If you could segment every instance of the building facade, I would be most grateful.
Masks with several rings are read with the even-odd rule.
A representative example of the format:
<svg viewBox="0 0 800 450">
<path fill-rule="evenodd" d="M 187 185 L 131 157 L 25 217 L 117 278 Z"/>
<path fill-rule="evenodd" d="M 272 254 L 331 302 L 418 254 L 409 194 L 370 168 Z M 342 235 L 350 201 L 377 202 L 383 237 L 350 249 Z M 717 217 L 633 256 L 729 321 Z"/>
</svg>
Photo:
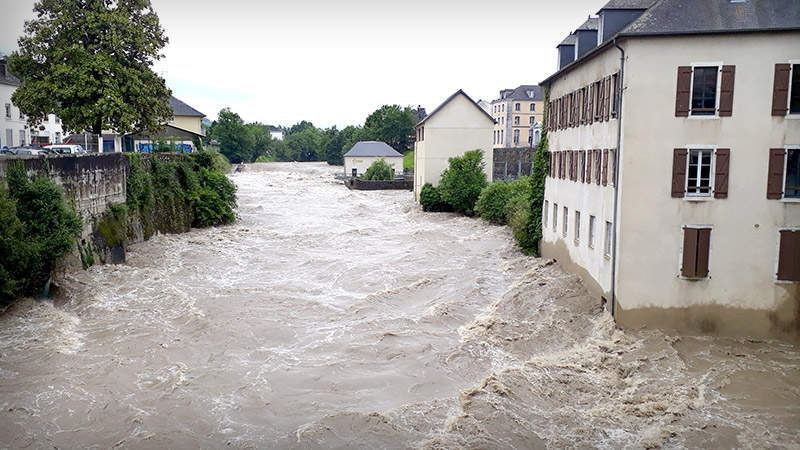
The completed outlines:
<svg viewBox="0 0 800 450">
<path fill-rule="evenodd" d="M 544 98 L 540 87 L 535 85 L 522 85 L 514 89 L 505 89 L 500 92 L 499 98 L 492 102 L 490 113 L 495 121 L 492 140 L 494 148 L 523 147 L 529 147 L 533 145 L 532 127 L 541 122 L 543 113 L 543 102 Z"/>
<path fill-rule="evenodd" d="M 419 195 L 423 185 L 428 183 L 438 187 L 442 172 L 449 166 L 449 158 L 462 155 L 468 151 L 479 150 L 483 152 L 484 169 L 488 179 L 492 180 L 492 166 L 493 156 L 492 135 L 495 122 L 492 117 L 463 91 L 458 90 L 416 125 L 414 161 L 414 189 L 415 199 L 419 200 Z"/>
<path fill-rule="evenodd" d="M 44 146 L 50 144 L 61 143 L 64 137 L 63 130 L 59 118 L 52 114 L 48 115 L 48 120 L 32 128 L 28 125 L 26 116 L 12 103 L 11 97 L 20 84 L 19 80 L 7 70 L 6 60 L 0 58 L 0 105 L 2 109 L 0 113 L 0 148 L 8 147 L 27 146 L 33 144 Z"/>
<path fill-rule="evenodd" d="M 618 29 L 541 84 L 550 89 L 546 127 L 551 158 L 544 203 L 542 252 L 582 275 L 590 291 L 604 298 L 620 324 L 634 326 L 647 325 L 735 335 L 768 335 L 800 340 L 800 119 L 800 5 L 780 0 L 761 1 L 758 5 L 696 0 L 710 12 L 697 20 L 686 20 L 685 0 L 623 2 L 638 9 L 627 24 L 603 24 L 605 9 L 600 11 L 600 30 Z"/>
<path fill-rule="evenodd" d="M 384 142 L 372 141 L 362 141 L 356 143 L 348 152 L 343 155 L 345 176 L 350 176 L 354 177 L 363 175 L 372 164 L 379 160 L 383 160 L 392 167 L 395 175 L 403 175 L 403 155 Z"/>
</svg>

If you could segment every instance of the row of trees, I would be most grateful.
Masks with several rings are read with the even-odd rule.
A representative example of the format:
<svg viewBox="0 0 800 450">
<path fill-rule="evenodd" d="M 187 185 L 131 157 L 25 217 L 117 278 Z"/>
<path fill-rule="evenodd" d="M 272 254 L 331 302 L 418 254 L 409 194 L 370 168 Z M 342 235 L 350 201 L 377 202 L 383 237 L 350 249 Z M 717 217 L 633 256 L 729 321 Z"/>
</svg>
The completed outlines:
<svg viewBox="0 0 800 450">
<path fill-rule="evenodd" d="M 383 141 L 402 153 L 413 145 L 414 126 L 418 119 L 416 112 L 409 107 L 403 107 L 396 105 L 385 105 L 373 112 L 366 120 L 363 126 L 349 126 L 340 130 L 335 126 L 328 128 L 318 128 L 308 121 L 302 121 L 284 130 L 284 140 L 272 138 L 269 126 L 259 123 L 246 123 L 239 115 L 228 108 L 221 110 L 216 121 L 212 123 L 207 136 L 219 142 L 220 150 L 233 163 L 260 161 L 326 161 L 332 165 L 343 165 L 343 155 L 357 142 L 367 140 Z"/>
</svg>

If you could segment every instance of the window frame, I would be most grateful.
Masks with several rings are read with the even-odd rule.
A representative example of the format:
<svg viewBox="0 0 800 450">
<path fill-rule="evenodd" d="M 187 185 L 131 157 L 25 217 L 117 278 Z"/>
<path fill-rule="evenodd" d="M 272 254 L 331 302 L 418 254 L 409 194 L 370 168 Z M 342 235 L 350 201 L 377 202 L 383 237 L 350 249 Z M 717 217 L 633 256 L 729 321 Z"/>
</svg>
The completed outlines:
<svg viewBox="0 0 800 450">
<path fill-rule="evenodd" d="M 712 264 L 713 242 L 712 238 L 713 234 L 714 226 L 710 224 L 685 224 L 680 226 L 680 251 L 678 257 L 678 266 L 677 268 L 678 278 L 684 280 L 697 281 L 708 280 L 712 279 Z M 708 274 L 704 277 L 687 277 L 682 274 L 683 262 L 684 247 L 683 245 L 685 229 L 710 229 L 708 256 Z"/>
<path fill-rule="evenodd" d="M 794 197 L 786 197 L 786 184 L 788 176 L 788 162 L 789 150 L 795 150 L 800 151 L 800 145 L 790 144 L 792 145 L 784 145 L 783 177 L 782 182 L 782 194 L 781 201 L 788 203 L 800 203 L 800 196 Z"/>
<path fill-rule="evenodd" d="M 519 126 L 520 124 L 520 116 L 516 116 L 515 115 L 514 120 L 513 124 L 516 126 Z"/>
<path fill-rule="evenodd" d="M 549 209 L 550 205 L 548 200 L 544 200 L 543 217 L 543 229 L 546 229 L 547 227 L 549 216 Z"/>
<path fill-rule="evenodd" d="M 684 200 L 699 201 L 710 200 L 714 198 L 716 160 L 716 155 L 717 145 L 687 145 L 685 148 L 687 149 L 684 185 Z M 711 151 L 711 163 L 709 177 L 709 194 L 690 194 L 688 189 L 689 177 L 689 168 L 691 160 L 691 155 L 692 151 Z"/>
<path fill-rule="evenodd" d="M 719 106 L 721 90 L 721 82 L 722 68 L 724 64 L 721 60 L 716 62 L 699 62 L 691 63 L 690 66 L 692 69 L 692 75 L 690 83 L 689 100 L 689 111 L 688 118 L 696 120 L 712 120 L 719 119 Z M 694 88 L 695 67 L 711 67 L 716 65 L 717 69 L 717 76 L 715 94 L 715 99 L 714 114 L 706 115 L 696 115 L 692 113 L 693 107 L 692 108 Z"/>
<path fill-rule="evenodd" d="M 514 131 L 513 129 L 513 141 L 514 145 L 519 145 L 520 135 L 520 131 L 519 129 L 515 129 Z"/>
<path fill-rule="evenodd" d="M 576 246 L 580 245 L 581 221 L 581 213 L 579 210 L 575 210 L 574 217 L 574 228 L 573 232 L 574 238 L 574 242 Z"/>
<path fill-rule="evenodd" d="M 562 220 L 563 218 L 562 229 L 562 235 L 565 239 L 566 238 L 568 234 L 568 226 L 569 212 L 569 208 L 565 206 L 563 206 L 563 215 Z"/>
<path fill-rule="evenodd" d="M 800 226 L 789 226 L 785 227 L 778 227 L 776 234 L 777 240 L 776 238 L 775 254 L 775 259 L 773 275 L 773 281 L 777 284 L 800 284 L 800 281 L 786 280 L 782 280 L 778 279 L 778 277 L 780 258 L 781 231 L 800 231 Z"/>
<path fill-rule="evenodd" d="M 515 102 L 515 107 L 514 111 L 517 112 L 521 111 L 521 103 L 517 102 L 516 104 Z"/>
<path fill-rule="evenodd" d="M 589 224 L 587 246 L 591 249 L 595 249 L 596 231 L 596 216 L 590 214 L 589 219 Z"/>
<path fill-rule="evenodd" d="M 5 118 L 10 119 L 12 118 L 11 104 L 10 103 L 6 103 L 5 106 Z"/>
<path fill-rule="evenodd" d="M 553 203 L 553 213 L 552 230 L 555 234 L 556 233 L 558 232 L 558 216 L 559 208 L 557 203 Z"/>
<path fill-rule="evenodd" d="M 604 255 L 604 258 L 609 259 L 611 258 L 611 254 L 613 250 L 613 223 L 606 220 L 605 239 L 603 251 Z"/>
<path fill-rule="evenodd" d="M 787 62 L 790 67 L 789 79 L 787 95 L 786 113 L 785 118 L 795 120 L 800 120 L 800 113 L 791 113 L 791 106 L 792 84 L 792 79 L 794 72 L 794 65 L 800 65 L 800 59 L 792 59 Z"/>
<path fill-rule="evenodd" d="M 529 106 L 529 112 L 535 112 L 536 110 L 535 103 L 533 102 L 531 102 Z"/>
</svg>

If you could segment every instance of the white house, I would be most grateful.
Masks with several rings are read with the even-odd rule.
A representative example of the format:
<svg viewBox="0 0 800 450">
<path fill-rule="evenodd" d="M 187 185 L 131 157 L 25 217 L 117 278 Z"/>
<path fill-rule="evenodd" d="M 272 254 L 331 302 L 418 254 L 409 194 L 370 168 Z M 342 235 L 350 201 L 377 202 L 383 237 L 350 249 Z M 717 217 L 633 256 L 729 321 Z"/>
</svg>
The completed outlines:
<svg viewBox="0 0 800 450">
<path fill-rule="evenodd" d="M 344 156 L 344 166 L 345 176 L 356 176 L 363 175 L 370 166 L 377 160 L 383 159 L 393 168 L 396 175 L 401 175 L 403 172 L 403 155 L 384 142 L 370 141 L 362 141 L 355 144 Z"/>
<path fill-rule="evenodd" d="M 5 59 L 0 59 L 0 108 L 0 148 L 28 145 L 35 143 L 42 145 L 46 145 L 54 143 L 61 143 L 63 138 L 63 131 L 59 118 L 53 115 L 49 115 L 48 120 L 33 129 L 28 126 L 26 117 L 22 113 L 12 102 L 11 98 L 21 81 L 8 71 Z"/>
<path fill-rule="evenodd" d="M 800 119 L 800 53 L 800 1 L 776 0 L 739 2 L 715 0 L 612 0 L 600 10 L 597 27 L 584 27 L 575 32 L 580 51 L 562 53 L 559 70 L 540 84 L 550 91 L 545 120 L 551 164 L 544 199 L 542 254 L 579 273 L 590 291 L 603 298 L 619 324 L 639 327 L 643 325 L 737 335 L 765 335 L 800 340 Z"/>
<path fill-rule="evenodd" d="M 449 166 L 449 158 L 462 155 L 468 151 L 479 149 L 484 154 L 484 169 L 490 182 L 492 177 L 493 151 L 493 130 L 495 122 L 489 113 L 474 101 L 462 90 L 458 90 L 416 125 L 414 193 L 417 201 L 423 185 L 428 183 L 438 187 L 442 172 Z"/>
</svg>

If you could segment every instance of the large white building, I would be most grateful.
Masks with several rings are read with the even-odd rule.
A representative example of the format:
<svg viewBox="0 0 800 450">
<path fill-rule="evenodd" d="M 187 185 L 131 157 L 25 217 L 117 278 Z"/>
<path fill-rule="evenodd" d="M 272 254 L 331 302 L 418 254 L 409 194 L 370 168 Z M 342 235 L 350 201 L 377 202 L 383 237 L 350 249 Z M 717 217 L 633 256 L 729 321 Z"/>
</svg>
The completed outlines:
<svg viewBox="0 0 800 450">
<path fill-rule="evenodd" d="M 490 182 L 492 178 L 493 147 L 492 134 L 495 123 L 494 119 L 462 90 L 458 90 L 416 125 L 414 192 L 417 201 L 422 187 L 428 183 L 438 187 L 442 172 L 449 166 L 449 158 L 462 155 L 468 151 L 479 149 L 483 152 L 484 169 Z"/>
<path fill-rule="evenodd" d="M 21 82 L 12 74 L 8 72 L 5 59 L 0 59 L 0 105 L 2 109 L 0 113 L 0 148 L 9 147 L 26 146 L 35 143 L 42 145 L 61 143 L 64 136 L 60 120 L 54 115 L 49 115 L 48 120 L 31 129 L 27 123 L 27 119 L 11 100 L 13 94 Z"/>
<path fill-rule="evenodd" d="M 605 298 L 618 323 L 699 330 L 710 333 L 767 335 L 800 340 L 800 2 L 789 0 L 731 1 L 721 0 L 611 0 L 600 10 L 597 30 L 583 29 L 570 34 L 575 46 L 591 44 L 591 49 L 560 49 L 559 70 L 540 84 L 549 90 L 546 124 L 551 159 L 544 200 L 542 254 L 581 274 L 589 290 Z"/>
</svg>

